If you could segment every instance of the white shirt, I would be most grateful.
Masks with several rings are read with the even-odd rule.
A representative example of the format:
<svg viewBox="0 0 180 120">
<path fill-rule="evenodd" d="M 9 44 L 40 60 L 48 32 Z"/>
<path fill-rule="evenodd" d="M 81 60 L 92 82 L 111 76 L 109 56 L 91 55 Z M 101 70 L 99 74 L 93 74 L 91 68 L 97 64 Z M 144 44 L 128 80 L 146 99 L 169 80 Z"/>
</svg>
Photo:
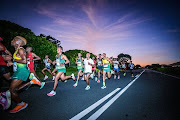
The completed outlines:
<svg viewBox="0 0 180 120">
<path fill-rule="evenodd" d="M 50 67 L 51 63 L 47 61 L 50 59 L 48 58 L 44 60 L 45 65 L 46 67 Z"/>
<path fill-rule="evenodd" d="M 90 58 L 88 61 L 87 58 L 85 58 L 84 61 L 84 72 L 86 73 L 90 72 L 88 73 L 92 73 L 92 66 L 87 63 L 89 63 L 94 65 L 94 63 L 92 59 Z"/>
<path fill-rule="evenodd" d="M 114 68 L 116 69 L 120 68 L 118 67 L 119 63 L 118 61 L 113 61 Z"/>
</svg>

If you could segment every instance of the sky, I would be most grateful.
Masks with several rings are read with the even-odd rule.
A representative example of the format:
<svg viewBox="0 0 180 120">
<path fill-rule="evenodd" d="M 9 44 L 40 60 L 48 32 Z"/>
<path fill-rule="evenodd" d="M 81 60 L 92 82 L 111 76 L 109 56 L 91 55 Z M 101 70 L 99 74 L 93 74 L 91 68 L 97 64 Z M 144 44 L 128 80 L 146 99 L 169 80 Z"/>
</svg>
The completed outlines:
<svg viewBox="0 0 180 120">
<path fill-rule="evenodd" d="M 128 54 L 132 56 L 132 60 L 135 64 L 139 64 L 143 66 L 154 63 L 165 64 L 169 64 L 180 61 L 180 13 L 179 15 L 180 8 L 178 5 L 178 1 L 172 0 L 167 1 L 163 0 L 92 0 L 22 0 L 1 0 L 0 9 L 0 20 L 8 20 L 15 23 L 32 30 L 37 35 L 41 34 L 50 35 L 61 41 L 64 51 L 72 49 L 84 49 L 97 55 L 100 53 L 106 53 L 108 57 L 117 57 L 118 54 L 123 53 Z"/>
</svg>

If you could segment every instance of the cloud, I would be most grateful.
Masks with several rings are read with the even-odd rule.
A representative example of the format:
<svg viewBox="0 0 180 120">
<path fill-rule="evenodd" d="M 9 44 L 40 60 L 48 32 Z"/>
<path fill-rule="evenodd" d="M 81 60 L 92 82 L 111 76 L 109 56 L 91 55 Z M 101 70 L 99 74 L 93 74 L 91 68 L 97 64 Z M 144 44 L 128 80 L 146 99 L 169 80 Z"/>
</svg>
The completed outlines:
<svg viewBox="0 0 180 120">
<path fill-rule="evenodd" d="M 104 0 L 91 1 L 93 0 L 88 0 L 83 2 L 81 1 L 76 1 L 73 3 L 77 2 L 75 5 L 73 4 L 70 7 L 69 3 L 63 3 L 63 5 L 59 3 L 48 3 L 48 6 L 47 3 L 42 2 L 38 4 L 38 7 L 34 9 L 36 12 L 40 14 L 48 17 L 52 19 L 52 23 L 41 27 L 42 30 L 46 30 L 49 34 L 55 34 L 57 35 L 52 37 L 56 37 L 62 41 L 61 43 L 65 42 L 72 43 L 80 43 L 85 47 L 83 48 L 89 51 L 95 53 L 99 52 L 99 49 L 94 49 L 95 46 L 103 46 L 100 44 L 112 44 L 125 40 L 125 39 L 133 36 L 134 34 L 133 26 L 140 24 L 149 20 L 150 19 L 146 18 L 135 17 L 135 12 L 125 12 L 120 15 L 119 15 L 118 11 L 114 10 L 110 10 L 106 8 L 108 6 L 104 3 L 108 2 Z M 74 48 L 78 46 L 72 46 L 72 49 L 76 49 Z"/>
</svg>

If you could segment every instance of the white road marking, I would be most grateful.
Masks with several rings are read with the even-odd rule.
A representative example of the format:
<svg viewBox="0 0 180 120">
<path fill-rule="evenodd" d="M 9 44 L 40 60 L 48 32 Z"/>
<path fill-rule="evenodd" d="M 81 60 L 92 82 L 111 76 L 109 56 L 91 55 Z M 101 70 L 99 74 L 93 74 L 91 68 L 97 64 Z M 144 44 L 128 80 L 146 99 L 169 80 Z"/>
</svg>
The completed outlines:
<svg viewBox="0 0 180 120">
<path fill-rule="evenodd" d="M 166 74 L 158 71 L 147 69 L 153 72 L 158 73 L 171 77 L 178 79 L 180 79 L 180 78 L 172 75 Z"/>
<path fill-rule="evenodd" d="M 90 112 L 94 109 L 101 104 L 110 97 L 121 89 L 122 88 L 116 88 L 116 89 L 104 97 L 99 100 L 98 101 L 87 108 L 69 120 L 79 120 L 80 119 Z"/>
<path fill-rule="evenodd" d="M 138 77 L 137 77 L 124 88 L 110 100 L 103 106 L 92 115 L 86 120 L 94 120 L 98 118 L 112 103 L 116 101 L 114 100 L 117 100 L 130 86 L 142 75 L 145 70 L 141 72 Z"/>
</svg>

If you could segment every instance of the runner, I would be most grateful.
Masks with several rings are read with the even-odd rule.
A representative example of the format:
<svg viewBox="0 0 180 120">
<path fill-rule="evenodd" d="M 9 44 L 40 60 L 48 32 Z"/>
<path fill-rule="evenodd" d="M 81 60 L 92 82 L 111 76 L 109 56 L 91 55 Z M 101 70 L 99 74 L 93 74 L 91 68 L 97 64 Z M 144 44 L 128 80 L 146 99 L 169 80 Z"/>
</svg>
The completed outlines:
<svg viewBox="0 0 180 120">
<path fill-rule="evenodd" d="M 44 71 L 46 70 L 53 76 L 53 80 L 55 77 L 52 73 L 50 69 L 51 69 L 50 64 L 51 66 L 52 61 L 50 60 L 48 54 L 47 56 L 46 54 L 45 59 L 43 59 L 44 64 L 45 62 L 45 67 L 42 71 L 42 73 L 43 73 L 45 77 L 44 80 L 48 79 L 48 77 L 45 73 Z"/>
<path fill-rule="evenodd" d="M 109 80 L 111 77 L 111 72 L 110 74 L 111 69 L 110 68 L 110 64 L 112 63 L 110 59 L 107 57 L 106 58 L 106 53 L 103 53 L 103 61 L 102 59 L 103 63 L 103 87 L 102 85 L 101 89 L 105 89 L 106 87 L 105 83 L 106 73 L 107 73 Z"/>
<path fill-rule="evenodd" d="M 96 72 L 96 62 L 95 57 L 92 57 L 93 63 L 94 61 L 94 66 L 92 66 L 92 77 L 91 78 L 93 79 L 95 75 L 95 81 L 97 81 Z"/>
<path fill-rule="evenodd" d="M 68 64 L 69 62 L 68 57 L 67 59 L 66 55 L 62 54 L 63 48 L 60 46 L 58 46 L 57 49 L 56 61 L 53 61 L 53 64 L 57 63 L 56 64 L 56 68 L 58 73 L 56 74 L 55 79 L 53 90 L 49 93 L 46 95 L 51 96 L 57 95 L 56 94 L 56 89 L 58 84 L 58 80 L 60 77 L 62 81 L 67 80 L 71 78 L 74 80 L 75 80 L 75 77 L 73 73 L 72 72 L 71 76 L 65 76 L 66 71 L 65 64 Z"/>
<path fill-rule="evenodd" d="M 15 53 L 13 55 L 13 65 L 14 73 L 12 77 L 12 81 L 10 86 L 10 90 L 12 98 L 12 100 L 14 100 L 17 104 L 17 106 L 12 110 L 10 110 L 10 113 L 15 113 L 20 111 L 24 109 L 28 106 L 28 104 L 22 101 L 19 97 L 18 89 L 23 82 L 23 81 L 27 81 L 27 80 L 29 76 L 30 75 L 30 79 L 34 79 L 35 78 L 31 75 L 30 74 L 30 72 L 27 67 L 27 62 L 25 49 L 22 46 L 26 45 L 27 42 L 26 39 L 20 36 L 16 36 L 11 42 L 11 43 L 14 47 L 15 49 Z"/>
<path fill-rule="evenodd" d="M 40 87 L 41 90 L 44 86 L 45 84 L 45 82 L 41 82 L 39 78 L 36 74 L 34 68 L 34 61 L 42 59 L 34 53 L 32 51 L 32 47 L 28 47 L 26 48 L 27 56 L 27 65 L 30 72 L 30 74 L 31 72 L 33 76 L 37 78 L 38 79 L 34 81 L 34 79 L 33 79 L 29 82 L 25 84 L 23 84 L 20 88 L 19 86 L 19 90 L 20 90 L 26 86 L 28 86 L 28 88 L 26 90 L 33 84 L 38 84 Z"/>
<path fill-rule="evenodd" d="M 89 90 L 90 88 L 89 83 L 89 79 L 92 72 L 92 66 L 94 66 L 94 62 L 93 61 L 90 57 L 90 53 L 88 53 L 87 52 L 86 57 L 84 60 L 84 72 L 85 78 L 87 85 L 85 89 L 85 90 Z"/>
<path fill-rule="evenodd" d="M 131 64 L 129 64 L 131 76 L 134 77 L 133 73 L 134 65 L 131 60 L 130 63 Z"/>
<path fill-rule="evenodd" d="M 122 65 L 121 63 L 123 71 L 123 75 L 126 76 L 126 69 L 127 69 L 126 65 L 124 61 L 122 61 Z"/>
<path fill-rule="evenodd" d="M 98 78 L 97 83 L 100 83 L 100 74 L 102 74 L 102 70 L 103 66 L 102 62 L 102 58 L 101 54 L 99 54 L 99 58 L 97 58 L 98 70 L 99 70 L 98 73 Z"/>
<path fill-rule="evenodd" d="M 78 85 L 79 77 L 83 75 L 84 74 L 83 70 L 84 72 L 84 68 L 83 63 L 84 59 L 85 58 L 81 57 L 81 53 L 78 53 L 78 58 L 76 60 L 77 67 L 78 71 L 77 80 L 75 84 L 72 86 L 76 87 Z"/>
<path fill-rule="evenodd" d="M 116 79 L 116 75 L 118 75 L 118 79 L 120 79 L 119 70 L 119 61 L 118 63 L 117 58 L 113 58 L 113 63 L 114 69 L 113 67 L 114 73 L 114 79 Z"/>
<path fill-rule="evenodd" d="M 2 76 L 7 80 L 11 80 L 10 72 L 9 71 L 8 66 L 10 66 L 14 64 L 10 61 L 12 59 L 12 55 L 1 42 L 4 40 L 0 37 L 0 75 Z M 3 107 L 4 110 L 8 109 L 10 107 L 11 103 L 11 95 L 9 90 L 5 91 L 7 92 L 1 92 L 0 95 L 0 103 Z"/>
</svg>

